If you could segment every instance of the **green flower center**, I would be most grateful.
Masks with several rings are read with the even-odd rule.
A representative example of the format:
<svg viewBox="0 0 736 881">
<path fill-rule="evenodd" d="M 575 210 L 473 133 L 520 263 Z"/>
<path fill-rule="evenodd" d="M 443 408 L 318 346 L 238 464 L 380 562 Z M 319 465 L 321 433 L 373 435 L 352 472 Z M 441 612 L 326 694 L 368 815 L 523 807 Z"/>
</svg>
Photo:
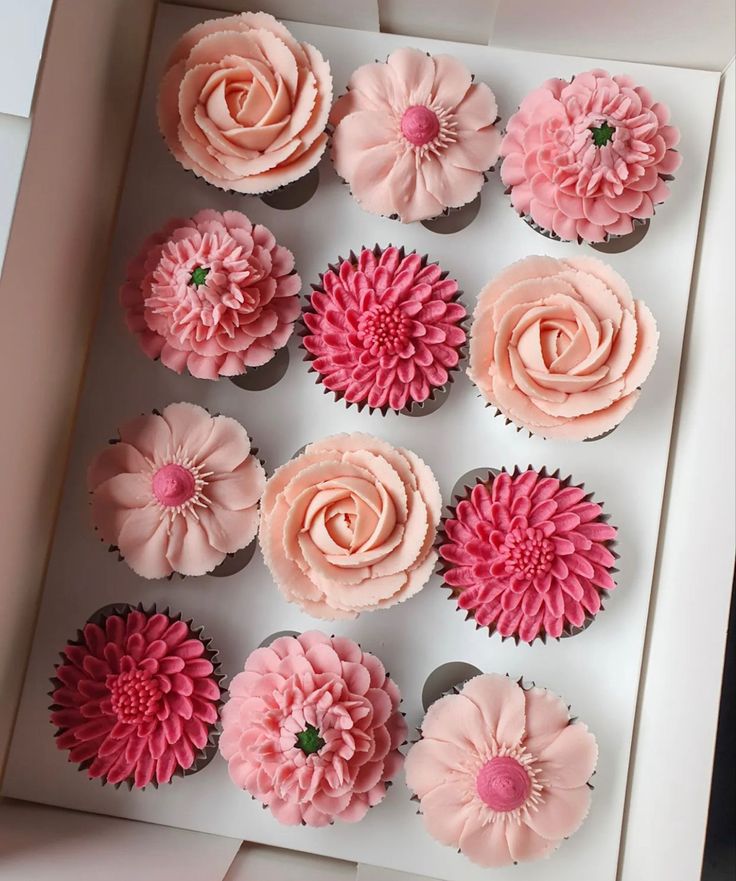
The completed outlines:
<svg viewBox="0 0 736 881">
<path fill-rule="evenodd" d="M 206 267 L 198 266 L 192 272 L 190 279 L 190 283 L 196 287 L 204 283 L 208 274 L 210 269 Z"/>
<path fill-rule="evenodd" d="M 593 142 L 597 148 L 607 145 L 612 139 L 616 128 L 604 121 L 599 126 L 589 128 L 592 134 Z"/>
<path fill-rule="evenodd" d="M 317 728 L 307 723 L 306 729 L 296 735 L 296 744 L 306 755 L 310 755 L 319 751 L 325 744 L 325 740 L 321 737 Z"/>
</svg>

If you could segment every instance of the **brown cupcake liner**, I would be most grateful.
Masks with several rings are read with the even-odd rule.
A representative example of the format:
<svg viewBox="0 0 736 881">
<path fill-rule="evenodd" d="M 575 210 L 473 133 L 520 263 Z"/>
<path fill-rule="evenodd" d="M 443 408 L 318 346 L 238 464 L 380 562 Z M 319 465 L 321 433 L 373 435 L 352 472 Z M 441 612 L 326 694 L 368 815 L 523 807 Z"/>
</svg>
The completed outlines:
<svg viewBox="0 0 736 881">
<path fill-rule="evenodd" d="M 503 419 L 505 426 L 511 425 L 515 429 L 517 433 L 525 432 L 529 438 L 537 438 L 546 441 L 551 439 L 531 431 L 528 427 L 520 425 L 512 419 L 495 405 L 488 401 L 479 391 L 478 395 L 484 402 L 484 407 L 493 409 L 493 417 Z M 586 438 L 579 442 L 593 442 L 604 439 L 613 433 L 621 424 L 621 421 L 612 428 L 601 434 L 594 437 Z"/>
</svg>

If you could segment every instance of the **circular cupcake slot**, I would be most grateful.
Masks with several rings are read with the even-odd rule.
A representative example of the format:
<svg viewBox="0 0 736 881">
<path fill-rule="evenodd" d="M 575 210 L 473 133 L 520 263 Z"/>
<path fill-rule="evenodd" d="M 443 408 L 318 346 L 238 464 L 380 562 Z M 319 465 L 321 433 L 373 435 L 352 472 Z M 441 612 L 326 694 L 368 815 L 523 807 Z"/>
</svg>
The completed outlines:
<svg viewBox="0 0 736 881">
<path fill-rule="evenodd" d="M 446 401 L 450 392 L 450 386 L 449 384 L 441 388 L 435 389 L 433 393 L 430 397 L 420 404 L 416 403 L 411 406 L 411 408 L 404 411 L 407 415 L 414 417 L 421 417 L 429 415 L 436 412 Z"/>
<path fill-rule="evenodd" d="M 470 663 L 461 661 L 452 661 L 441 665 L 433 670 L 426 679 L 422 691 L 422 705 L 426 712 L 433 703 L 454 689 L 460 689 L 466 682 L 482 673 L 480 669 Z"/>
<path fill-rule="evenodd" d="M 472 201 L 457 209 L 448 209 L 447 213 L 431 219 L 421 221 L 421 225 L 432 232 L 440 234 L 453 234 L 467 228 L 475 219 L 479 212 L 481 204 L 480 192 Z"/>
<path fill-rule="evenodd" d="M 608 254 L 617 254 L 622 253 L 631 249 L 640 243 L 649 231 L 650 223 L 650 219 L 643 220 L 645 221 L 634 220 L 632 232 L 626 235 L 610 237 L 607 241 L 595 243 L 589 243 L 591 248 L 601 253 Z"/>
<path fill-rule="evenodd" d="M 254 556 L 257 543 L 257 539 L 254 538 L 249 545 L 232 554 L 228 554 L 223 561 L 208 574 L 215 577 L 227 577 L 242 571 L 250 563 Z"/>
<path fill-rule="evenodd" d="M 230 377 L 230 381 L 239 388 L 246 391 L 263 391 L 276 385 L 286 374 L 289 364 L 289 352 L 286 346 L 276 351 L 272 359 L 262 366 L 248 369 L 246 373 Z"/>
<path fill-rule="evenodd" d="M 292 210 L 306 204 L 316 193 L 319 183 L 319 172 L 316 166 L 310 172 L 300 179 L 271 192 L 261 195 L 261 200 L 269 207 L 280 210 Z"/>
<path fill-rule="evenodd" d="M 273 633 L 268 636 L 260 643 L 258 647 L 262 648 L 270 646 L 273 642 L 282 637 L 297 637 L 300 635 L 300 631 L 289 630 L 281 630 Z"/>
<path fill-rule="evenodd" d="M 491 477 L 496 477 L 501 472 L 497 469 L 486 467 L 479 467 L 468 471 L 460 477 L 458 479 L 453 486 L 450 499 L 451 505 L 455 499 L 464 497 L 468 489 L 472 489 L 477 483 L 486 482 Z"/>
</svg>

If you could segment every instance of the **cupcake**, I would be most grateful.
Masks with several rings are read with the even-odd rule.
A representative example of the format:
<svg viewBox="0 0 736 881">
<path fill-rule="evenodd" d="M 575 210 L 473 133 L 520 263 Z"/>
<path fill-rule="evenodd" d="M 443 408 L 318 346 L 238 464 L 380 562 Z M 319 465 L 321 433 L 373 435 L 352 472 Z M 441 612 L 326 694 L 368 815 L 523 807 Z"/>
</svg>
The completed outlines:
<svg viewBox="0 0 736 881">
<path fill-rule="evenodd" d="M 431 837 L 460 851 L 466 858 L 483 867 L 496 867 L 547 857 L 580 827 L 588 813 L 591 799 L 588 783 L 596 768 L 598 753 L 597 742 L 587 726 L 571 718 L 564 701 L 549 691 L 535 686 L 527 690 L 504 675 L 486 674 L 470 679 L 459 692 L 440 698 L 429 709 L 421 725 L 421 739 L 410 748 L 405 765 L 407 785 L 419 801 L 423 823 Z"/>
<path fill-rule="evenodd" d="M 334 128 L 331 151 L 336 172 L 347 182 L 356 201 L 368 212 L 400 219 L 404 223 L 434 218 L 451 208 L 461 207 L 477 197 L 485 180 L 484 173 L 493 167 L 499 156 L 501 137 L 495 125 L 498 117 L 496 101 L 491 89 L 484 83 L 473 83 L 470 71 L 457 59 L 448 55 L 433 56 L 417 49 L 401 48 L 392 53 L 385 63 L 376 62 L 359 67 L 350 78 L 347 92 L 336 100 L 329 119 Z"/>
<path fill-rule="evenodd" d="M 442 522 L 438 544 L 445 586 L 478 628 L 483 627 L 504 637 L 531 644 L 535 640 L 573 635 L 590 624 L 602 608 L 602 601 L 614 587 L 616 528 L 610 525 L 601 505 L 580 485 L 573 484 L 570 478 L 560 479 L 558 471 L 549 476 L 544 468 L 538 471 L 531 468 L 493 474 L 469 488 Z"/>
<path fill-rule="evenodd" d="M 336 821 L 357 822 L 385 797 L 389 784 L 401 768 L 403 757 L 398 748 L 406 740 L 407 726 L 399 709 L 400 691 L 386 673 L 381 661 L 347 637 L 330 637 L 316 630 L 296 636 L 283 636 L 249 654 L 244 671 L 233 678 L 229 699 L 222 712 L 223 726 L 220 748 L 234 783 L 267 806 L 280 824 L 323 827 Z"/>
<path fill-rule="evenodd" d="M 361 612 L 389 607 L 416 594 L 431 577 L 437 557 L 433 545 L 442 509 L 439 486 L 429 467 L 414 453 L 367 434 L 338 434 L 307 445 L 303 452 L 277 469 L 269 479 L 262 498 L 259 538 L 264 560 L 283 595 L 314 617 L 330 620 L 355 618 Z"/>
<path fill-rule="evenodd" d="M 236 211 L 219 212 L 205 209 L 188 219 L 172 219 L 146 240 L 129 265 L 119 295 L 129 330 L 135 334 L 144 353 L 180 374 L 185 370 L 197 378 L 215 380 L 222 376 L 233 377 L 268 363 L 287 342 L 300 312 L 299 294 L 302 282 L 295 271 L 293 253 L 277 243 L 271 231 Z"/>
<path fill-rule="evenodd" d="M 500 174 L 516 211 L 534 227 L 549 237 L 572 241 L 596 243 L 631 233 L 635 222 L 648 221 L 654 214 L 656 205 L 665 201 L 670 193 L 667 183 L 680 165 L 681 155 L 674 149 L 679 141 L 679 131 L 669 124 L 669 109 L 627 75 L 611 77 L 606 71 L 597 69 L 577 75 L 570 81 L 551 79 L 525 97 L 518 111 L 510 119 L 500 148 L 503 161 Z"/>
<path fill-rule="evenodd" d="M 216 653 L 199 628 L 168 611 L 146 610 L 122 604 L 95 615 L 64 648 L 53 679 L 51 722 L 57 727 L 56 746 L 91 779 L 118 786 L 142 788 L 171 782 L 174 777 L 195 773 L 207 764 L 216 751 L 218 717 L 224 691 Z"/>
<path fill-rule="evenodd" d="M 158 123 L 167 145 L 177 161 L 185 168 L 220 189 L 245 194 L 263 194 L 300 179 L 318 164 L 327 144 L 325 131 L 332 98 L 332 80 L 329 64 L 313 45 L 298 42 L 282 23 L 264 12 L 247 12 L 197 24 L 180 38 L 169 57 L 158 95 Z"/>
<path fill-rule="evenodd" d="M 478 298 L 471 329 L 468 375 L 485 399 L 516 426 L 546 438 L 581 440 L 596 438 L 614 429 L 633 408 L 639 396 L 639 389 L 655 362 L 659 336 L 653 315 L 642 301 L 634 300 L 626 282 L 611 267 L 592 257 L 555 258 L 535 255 L 512 264 L 484 287 Z"/>
<path fill-rule="evenodd" d="M 302 343 L 312 370 L 318 374 L 317 381 L 347 403 L 379 410 L 385 415 L 389 410 L 409 412 L 413 406 L 422 404 L 452 381 L 451 371 L 457 368 L 466 338 L 463 322 L 468 318 L 465 308 L 457 301 L 460 295 L 458 284 L 436 263 L 428 263 L 428 259 L 392 246 L 382 250 L 377 244 L 373 250 L 363 248 L 357 257 L 353 254 L 331 266 L 313 289 L 309 309 L 303 317 L 306 328 Z"/>
<path fill-rule="evenodd" d="M 189 402 L 168 405 L 163 411 L 137 417 L 119 427 L 119 440 L 112 442 L 92 460 L 87 475 L 93 525 L 103 540 L 113 546 L 134 572 L 149 580 L 174 574 L 198 576 L 211 571 L 229 555 L 247 546 L 255 538 L 258 527 L 258 503 L 265 486 L 265 469 L 252 453 L 247 431 L 236 420 L 222 415 L 213 417 L 204 409 Z"/>
</svg>

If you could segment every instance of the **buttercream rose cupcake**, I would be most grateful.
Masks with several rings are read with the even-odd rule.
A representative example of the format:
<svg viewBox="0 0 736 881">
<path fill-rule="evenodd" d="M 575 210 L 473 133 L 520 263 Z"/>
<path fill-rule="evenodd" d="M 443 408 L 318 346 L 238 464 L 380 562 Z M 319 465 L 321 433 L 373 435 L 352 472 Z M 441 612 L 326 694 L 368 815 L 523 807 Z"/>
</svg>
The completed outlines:
<svg viewBox="0 0 736 881">
<path fill-rule="evenodd" d="M 615 428 L 634 406 L 639 396 L 639 389 L 654 365 L 658 344 L 658 333 L 654 317 L 642 300 L 634 300 L 627 283 L 613 268 L 590 256 L 561 259 L 534 255 L 511 265 L 485 286 L 478 297 L 471 329 L 468 375 L 485 399 L 516 426 L 547 438 L 582 440 L 598 437 Z"/>
<path fill-rule="evenodd" d="M 655 206 L 665 201 L 670 193 L 667 183 L 680 165 L 681 155 L 674 149 L 679 141 L 679 131 L 669 124 L 669 109 L 627 75 L 610 76 L 606 71 L 595 69 L 575 76 L 571 81 L 551 79 L 525 97 L 518 110 L 509 120 L 501 148 L 503 159 L 500 173 L 516 211 L 533 226 L 552 238 L 595 243 L 633 232 L 633 223 L 647 221 L 654 215 Z"/>
<path fill-rule="evenodd" d="M 534 640 L 574 635 L 589 625 L 603 608 L 602 602 L 614 588 L 616 528 L 610 525 L 602 507 L 581 485 L 542 470 L 516 470 L 491 474 L 466 491 L 442 522 L 438 540 L 444 583 L 462 611 L 480 627 L 488 628 L 488 632 L 531 644 Z"/>
<path fill-rule="evenodd" d="M 200 628 L 167 611 L 146 610 L 123 604 L 94 616 L 65 647 L 53 679 L 51 722 L 57 727 L 56 744 L 91 779 L 118 786 L 124 784 L 138 789 L 172 782 L 174 777 L 195 773 L 210 761 L 216 750 L 218 716 L 224 691 L 216 653 Z"/>
<path fill-rule="evenodd" d="M 268 481 L 262 500 L 259 537 L 264 559 L 283 595 L 313 616 L 327 620 L 354 618 L 361 612 L 389 607 L 416 594 L 430 578 L 437 558 L 433 545 L 441 511 L 441 499 L 438 484 L 429 467 L 412 451 L 395 447 L 369 434 L 338 434 L 308 445 L 302 453 L 277 469 Z"/>
<path fill-rule="evenodd" d="M 315 630 L 300 635 L 279 637 L 268 647 L 255 649 L 246 661 L 244 671 L 233 678 L 229 699 L 222 712 L 223 726 L 220 748 L 234 783 L 267 806 L 280 824 L 322 827 L 335 821 L 356 822 L 385 797 L 389 785 L 400 769 L 404 758 L 399 750 L 407 735 L 407 726 L 399 710 L 400 692 L 378 659 L 347 637 L 330 637 Z"/>
<path fill-rule="evenodd" d="M 410 748 L 405 765 L 407 785 L 418 799 L 424 826 L 433 838 L 454 848 L 476 864 L 491 868 L 548 857 L 581 826 L 589 811 L 591 797 L 588 782 L 596 769 L 598 754 L 596 739 L 584 723 L 571 719 L 566 702 L 549 691 L 535 686 L 527 690 L 504 675 L 484 674 L 469 680 L 458 693 L 443 696 L 430 707 L 421 725 L 421 739 Z"/>
<path fill-rule="evenodd" d="M 258 503 L 265 486 L 265 469 L 252 453 L 248 433 L 236 420 L 222 415 L 213 417 L 204 409 L 191 403 L 176 403 L 152 414 L 142 415 L 121 425 L 118 440 L 107 446 L 91 461 L 87 476 L 93 524 L 103 540 L 115 548 L 134 572 L 148 579 L 178 574 L 196 576 L 212 571 L 228 555 L 246 547 L 255 538 L 258 527 Z"/>
<path fill-rule="evenodd" d="M 309 309 L 303 315 L 306 330 L 302 343 L 312 370 L 318 374 L 318 381 L 349 405 L 378 409 L 385 415 L 389 410 L 410 412 L 414 405 L 423 404 L 452 381 L 451 371 L 457 369 L 466 337 L 463 323 L 467 318 L 466 309 L 457 301 L 460 295 L 458 284 L 436 263 L 429 263 L 428 258 L 391 246 L 382 250 L 377 244 L 373 250 L 364 248 L 331 266 L 313 289 Z"/>
<path fill-rule="evenodd" d="M 313 45 L 297 41 L 283 24 L 264 12 L 247 12 L 198 24 L 180 37 L 166 65 L 158 96 L 158 124 L 173 157 L 185 168 L 216 187 L 238 193 L 263 194 L 300 179 L 318 164 L 326 145 L 325 129 L 332 100 L 332 80 L 329 64 Z"/>
<path fill-rule="evenodd" d="M 220 212 L 204 209 L 188 219 L 172 219 L 146 240 L 127 268 L 126 279 L 119 292 L 128 328 L 135 334 L 144 353 L 180 374 L 185 370 L 198 378 L 215 380 L 222 376 L 233 377 L 268 363 L 287 342 L 300 312 L 299 293 L 302 281 L 295 271 L 293 253 L 277 243 L 271 231 L 259 224 L 254 224 L 237 210 Z"/>
<path fill-rule="evenodd" d="M 433 218 L 452 208 L 458 208 L 472 201 L 480 192 L 486 173 L 498 160 L 501 138 L 495 124 L 499 115 L 494 94 L 485 83 L 474 83 L 470 71 L 457 59 L 448 55 L 430 55 L 417 49 L 401 48 L 392 53 L 385 63 L 377 62 L 359 67 L 349 79 L 347 92 L 336 101 L 329 119 L 334 128 L 331 151 L 336 172 L 347 182 L 355 199 L 367 212 L 396 218 L 405 223 Z"/>
</svg>

